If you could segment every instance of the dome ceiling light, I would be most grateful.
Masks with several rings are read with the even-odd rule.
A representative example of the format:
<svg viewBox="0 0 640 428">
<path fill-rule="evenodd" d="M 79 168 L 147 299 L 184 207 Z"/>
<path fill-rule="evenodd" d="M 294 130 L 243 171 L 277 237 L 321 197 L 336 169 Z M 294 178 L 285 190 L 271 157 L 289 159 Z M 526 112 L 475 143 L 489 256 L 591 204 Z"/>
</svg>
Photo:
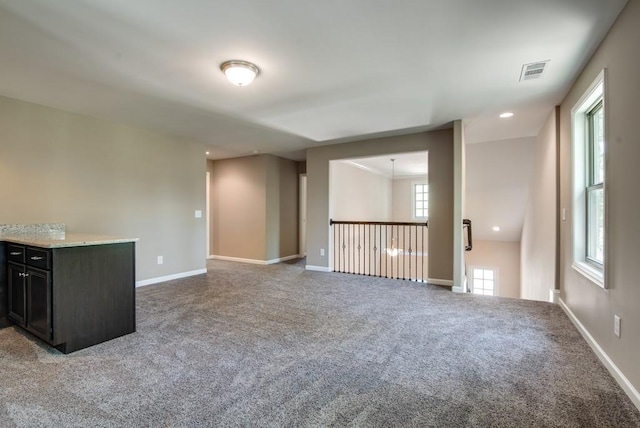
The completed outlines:
<svg viewBox="0 0 640 428">
<path fill-rule="evenodd" d="M 240 60 L 230 60 L 221 64 L 220 68 L 230 82 L 235 85 L 240 86 L 246 86 L 252 83 L 255 78 L 259 73 L 259 69 L 253 64 L 249 62 Z"/>
</svg>

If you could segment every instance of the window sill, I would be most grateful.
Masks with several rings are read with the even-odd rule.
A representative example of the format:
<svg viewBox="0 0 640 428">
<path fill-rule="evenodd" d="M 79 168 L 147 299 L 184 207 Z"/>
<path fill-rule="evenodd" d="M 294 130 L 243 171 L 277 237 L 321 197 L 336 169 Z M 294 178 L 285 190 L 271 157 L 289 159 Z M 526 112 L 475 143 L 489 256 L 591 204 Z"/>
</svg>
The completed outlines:
<svg viewBox="0 0 640 428">
<path fill-rule="evenodd" d="M 604 275 L 602 271 L 595 268 L 584 262 L 580 262 L 576 261 L 572 264 L 572 268 L 596 285 L 604 289 L 606 288 L 604 279 Z"/>
</svg>

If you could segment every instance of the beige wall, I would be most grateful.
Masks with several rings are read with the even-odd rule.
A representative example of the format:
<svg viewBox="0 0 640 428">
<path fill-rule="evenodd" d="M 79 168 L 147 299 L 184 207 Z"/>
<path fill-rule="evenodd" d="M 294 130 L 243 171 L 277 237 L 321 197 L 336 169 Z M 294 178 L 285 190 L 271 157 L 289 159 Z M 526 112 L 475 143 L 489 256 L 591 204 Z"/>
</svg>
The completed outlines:
<svg viewBox="0 0 640 428">
<path fill-rule="evenodd" d="M 308 197 L 307 230 L 307 262 L 309 266 L 329 267 L 329 162 L 332 160 L 416 151 L 428 151 L 430 194 L 430 203 L 433 208 L 430 213 L 429 248 L 438 250 L 429 252 L 429 277 L 435 279 L 452 280 L 453 268 L 453 144 L 453 131 L 449 129 L 438 131 L 369 140 L 311 148 L 307 152 Z M 325 249 L 325 256 L 320 256 L 320 249 Z"/>
<path fill-rule="evenodd" d="M 214 244 L 213 239 L 215 235 L 213 225 L 213 205 L 214 207 L 213 198 L 214 192 L 215 190 L 213 184 L 213 176 L 214 172 L 213 170 L 214 164 L 213 160 L 208 159 L 206 165 L 206 169 L 209 174 L 209 210 L 209 222 L 210 226 L 209 231 L 209 247 L 207 250 L 207 256 L 210 256 L 214 254 L 213 250 Z"/>
<path fill-rule="evenodd" d="M 535 141 L 535 153 L 533 171 L 521 238 L 521 287 L 520 294 L 523 299 L 550 301 L 550 290 L 556 288 L 556 217 L 557 213 L 556 204 L 556 157 L 557 141 L 556 110 L 554 109 Z"/>
<path fill-rule="evenodd" d="M 465 253 L 467 269 L 467 276 L 471 276 L 471 267 L 488 268 L 492 268 L 497 270 L 497 286 L 495 295 L 502 297 L 520 298 L 520 242 L 493 241 L 475 240 L 473 243 L 473 250 Z"/>
<path fill-rule="evenodd" d="M 260 260 L 266 260 L 266 156 L 251 156 L 245 157 L 212 161 L 211 186 L 211 250 L 213 255 Z"/>
<path fill-rule="evenodd" d="M 271 260 L 298 254 L 298 191 L 299 183 L 297 162 L 271 155 L 266 155 L 267 159 L 267 245 L 266 260 Z"/>
<path fill-rule="evenodd" d="M 211 255 L 265 261 L 298 254 L 298 166 L 296 162 L 270 155 L 259 155 L 238 158 L 209 161 L 208 168 L 211 174 Z"/>
<path fill-rule="evenodd" d="M 178 139 L 170 136 L 16 100 L 0 97 L 0 223 L 34 223 L 65 222 L 69 232 L 116 235 L 141 238 L 136 247 L 136 279 L 142 280 L 205 269 L 205 220 L 194 216 L 194 210 L 205 210 L 205 149 L 203 145 Z M 158 255 L 164 256 L 164 264 L 158 265 L 156 261 Z"/>
<path fill-rule="evenodd" d="M 640 228 L 638 224 L 640 201 L 638 195 L 640 148 L 637 106 L 640 98 L 638 42 L 640 38 L 640 1 L 631 0 L 627 5 L 603 42 L 580 75 L 561 105 L 560 127 L 561 207 L 567 208 L 567 221 L 561 222 L 561 298 L 636 389 L 640 391 L 640 313 L 639 258 Z M 608 118 L 606 133 L 608 149 L 606 188 L 607 196 L 607 262 L 609 290 L 605 290 L 593 284 L 572 268 L 571 222 L 572 214 L 571 164 L 571 110 L 601 70 L 608 68 L 608 80 L 606 106 Z M 614 313 L 622 317 L 621 338 L 613 334 Z"/>
<path fill-rule="evenodd" d="M 345 221 L 391 221 L 391 202 L 390 198 L 391 188 L 391 180 L 381 175 L 373 173 L 340 161 L 331 161 L 330 166 L 330 219 Z"/>
<path fill-rule="evenodd" d="M 398 178 L 393 181 L 393 191 L 392 196 L 393 200 L 392 207 L 392 221 L 399 222 L 410 222 L 417 221 L 413 219 L 412 208 L 413 210 L 412 185 L 415 182 L 427 182 L 429 178 L 425 175 L 408 178 Z"/>
</svg>

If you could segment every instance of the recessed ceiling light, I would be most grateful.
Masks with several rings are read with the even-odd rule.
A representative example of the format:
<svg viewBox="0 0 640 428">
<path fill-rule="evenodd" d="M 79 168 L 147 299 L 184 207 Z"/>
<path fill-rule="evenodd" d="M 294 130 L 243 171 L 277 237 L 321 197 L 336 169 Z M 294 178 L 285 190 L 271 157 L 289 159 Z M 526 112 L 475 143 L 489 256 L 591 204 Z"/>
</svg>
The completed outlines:
<svg viewBox="0 0 640 428">
<path fill-rule="evenodd" d="M 500 118 L 509 118 L 515 115 L 513 114 L 515 113 L 509 112 L 505 112 L 499 115 Z"/>
<path fill-rule="evenodd" d="M 500 231 L 500 227 L 499 226 L 496 226 L 492 227 L 492 229 L 495 233 L 496 232 Z"/>
<path fill-rule="evenodd" d="M 205 152 L 207 156 L 208 155 L 211 153 L 208 151 Z"/>
<path fill-rule="evenodd" d="M 259 69 L 253 64 L 249 62 L 240 60 L 229 60 L 220 65 L 220 68 L 230 82 L 235 85 L 240 86 L 246 86 L 253 82 L 255 78 L 259 73 Z"/>
</svg>

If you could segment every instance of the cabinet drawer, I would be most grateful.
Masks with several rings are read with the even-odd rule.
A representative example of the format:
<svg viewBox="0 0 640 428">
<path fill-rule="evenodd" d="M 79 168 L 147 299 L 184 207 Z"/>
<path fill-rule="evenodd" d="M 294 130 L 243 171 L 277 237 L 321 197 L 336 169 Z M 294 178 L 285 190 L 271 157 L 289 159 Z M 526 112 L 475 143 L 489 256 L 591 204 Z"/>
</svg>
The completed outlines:
<svg viewBox="0 0 640 428">
<path fill-rule="evenodd" d="M 7 244 L 7 259 L 14 262 L 19 263 L 25 263 L 25 247 L 23 246 L 12 244 Z"/>
<path fill-rule="evenodd" d="M 46 250 L 28 247 L 26 250 L 26 264 L 33 267 L 46 270 L 51 270 L 51 261 L 50 252 Z"/>
</svg>

